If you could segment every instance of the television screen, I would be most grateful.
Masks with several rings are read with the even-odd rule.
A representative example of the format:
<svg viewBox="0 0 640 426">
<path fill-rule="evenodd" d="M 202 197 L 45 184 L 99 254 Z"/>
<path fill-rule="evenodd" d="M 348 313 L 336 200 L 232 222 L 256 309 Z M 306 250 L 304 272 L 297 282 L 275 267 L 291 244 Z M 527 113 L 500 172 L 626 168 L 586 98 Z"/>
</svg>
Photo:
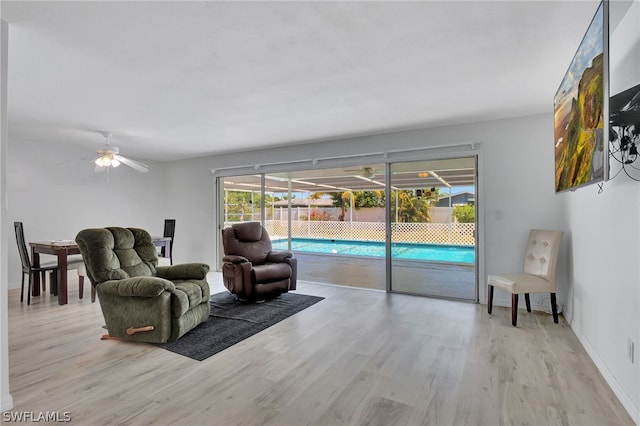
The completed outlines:
<svg viewBox="0 0 640 426">
<path fill-rule="evenodd" d="M 608 18 L 607 1 L 602 1 L 587 30 L 554 97 L 555 182 L 555 192 L 575 189 L 582 186 L 606 180 L 608 165 Z"/>
</svg>

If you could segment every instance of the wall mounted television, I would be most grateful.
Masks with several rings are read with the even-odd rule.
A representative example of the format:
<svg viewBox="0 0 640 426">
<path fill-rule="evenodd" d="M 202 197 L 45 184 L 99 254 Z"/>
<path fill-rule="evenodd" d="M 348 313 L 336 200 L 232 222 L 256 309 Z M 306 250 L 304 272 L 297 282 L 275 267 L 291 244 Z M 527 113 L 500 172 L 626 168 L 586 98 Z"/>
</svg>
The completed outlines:
<svg viewBox="0 0 640 426">
<path fill-rule="evenodd" d="M 601 2 L 570 64 L 554 97 L 555 186 L 556 192 L 572 190 L 591 184 L 604 181 L 608 178 L 609 88 L 608 43 L 608 1 Z"/>
</svg>

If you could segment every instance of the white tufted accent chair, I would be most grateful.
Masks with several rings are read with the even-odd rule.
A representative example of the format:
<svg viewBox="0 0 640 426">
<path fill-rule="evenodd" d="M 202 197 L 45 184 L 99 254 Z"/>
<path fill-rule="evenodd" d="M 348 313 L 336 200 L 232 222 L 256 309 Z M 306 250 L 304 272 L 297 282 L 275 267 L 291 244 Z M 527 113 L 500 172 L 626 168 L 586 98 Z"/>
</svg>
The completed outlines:
<svg viewBox="0 0 640 426">
<path fill-rule="evenodd" d="M 498 275 L 489 275 L 487 280 L 488 288 L 488 314 L 492 312 L 494 286 L 512 293 L 512 325 L 517 326 L 518 295 L 524 292 L 527 311 L 531 312 L 529 293 L 550 293 L 552 310 L 554 322 L 558 324 L 558 318 L 556 302 L 556 278 L 557 260 L 563 232 L 550 230 L 532 229 L 529 234 L 524 262 L 524 273 L 520 274 Z"/>
<path fill-rule="evenodd" d="M 164 257 L 163 257 L 159 255 L 158 260 L 158 266 L 171 266 L 171 262 L 170 258 Z"/>
<path fill-rule="evenodd" d="M 76 269 L 77 271 L 79 283 L 79 298 L 83 300 L 84 290 L 84 285 L 85 277 L 87 277 L 86 267 L 85 266 L 84 261 L 81 261 L 75 265 L 73 269 Z M 95 302 L 96 298 L 96 289 L 90 283 L 91 289 L 91 303 Z"/>
<path fill-rule="evenodd" d="M 84 261 L 81 255 L 72 255 L 67 257 L 68 263 L 67 270 L 76 270 L 77 272 L 79 284 L 79 299 L 83 299 L 84 293 L 84 285 L 85 277 L 87 277 L 87 274 L 85 266 Z M 91 301 L 95 303 L 96 296 L 96 292 L 95 288 L 91 285 Z M 54 294 L 57 295 L 57 289 L 54 289 Z"/>
</svg>

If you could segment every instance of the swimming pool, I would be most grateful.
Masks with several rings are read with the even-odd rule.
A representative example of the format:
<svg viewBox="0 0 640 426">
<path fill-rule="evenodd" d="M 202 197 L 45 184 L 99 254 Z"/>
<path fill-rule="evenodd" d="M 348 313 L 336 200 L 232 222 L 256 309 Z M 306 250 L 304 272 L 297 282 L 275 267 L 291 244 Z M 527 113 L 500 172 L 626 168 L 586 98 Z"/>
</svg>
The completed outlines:
<svg viewBox="0 0 640 426">
<path fill-rule="evenodd" d="M 471 246 L 444 245 L 409 243 L 393 243 L 392 248 L 392 256 L 397 259 L 420 260 L 440 262 L 463 263 L 475 263 L 475 247 Z M 292 251 L 316 253 L 379 257 L 385 257 L 385 242 L 379 242 L 340 240 L 293 238 L 291 247 Z M 287 239 L 272 240 L 273 249 L 287 249 Z"/>
</svg>

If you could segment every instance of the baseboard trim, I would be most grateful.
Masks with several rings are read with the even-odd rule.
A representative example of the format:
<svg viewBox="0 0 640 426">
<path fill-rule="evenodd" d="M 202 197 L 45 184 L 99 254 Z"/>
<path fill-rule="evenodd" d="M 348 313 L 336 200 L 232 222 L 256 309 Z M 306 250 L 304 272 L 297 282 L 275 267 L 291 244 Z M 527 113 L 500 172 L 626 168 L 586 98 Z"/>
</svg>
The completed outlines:
<svg viewBox="0 0 640 426">
<path fill-rule="evenodd" d="M 579 332 L 574 327 L 573 322 L 569 322 L 570 327 L 589 356 L 596 366 L 596 367 L 621 403 L 637 425 L 640 425 L 640 407 L 637 406 L 619 383 L 595 350 L 586 337 Z"/>
<path fill-rule="evenodd" d="M 0 400 L 0 412 L 4 412 L 12 409 L 14 405 L 13 404 L 13 400 L 11 395 L 10 394 L 8 395 L 3 395 L 1 399 Z"/>
</svg>

